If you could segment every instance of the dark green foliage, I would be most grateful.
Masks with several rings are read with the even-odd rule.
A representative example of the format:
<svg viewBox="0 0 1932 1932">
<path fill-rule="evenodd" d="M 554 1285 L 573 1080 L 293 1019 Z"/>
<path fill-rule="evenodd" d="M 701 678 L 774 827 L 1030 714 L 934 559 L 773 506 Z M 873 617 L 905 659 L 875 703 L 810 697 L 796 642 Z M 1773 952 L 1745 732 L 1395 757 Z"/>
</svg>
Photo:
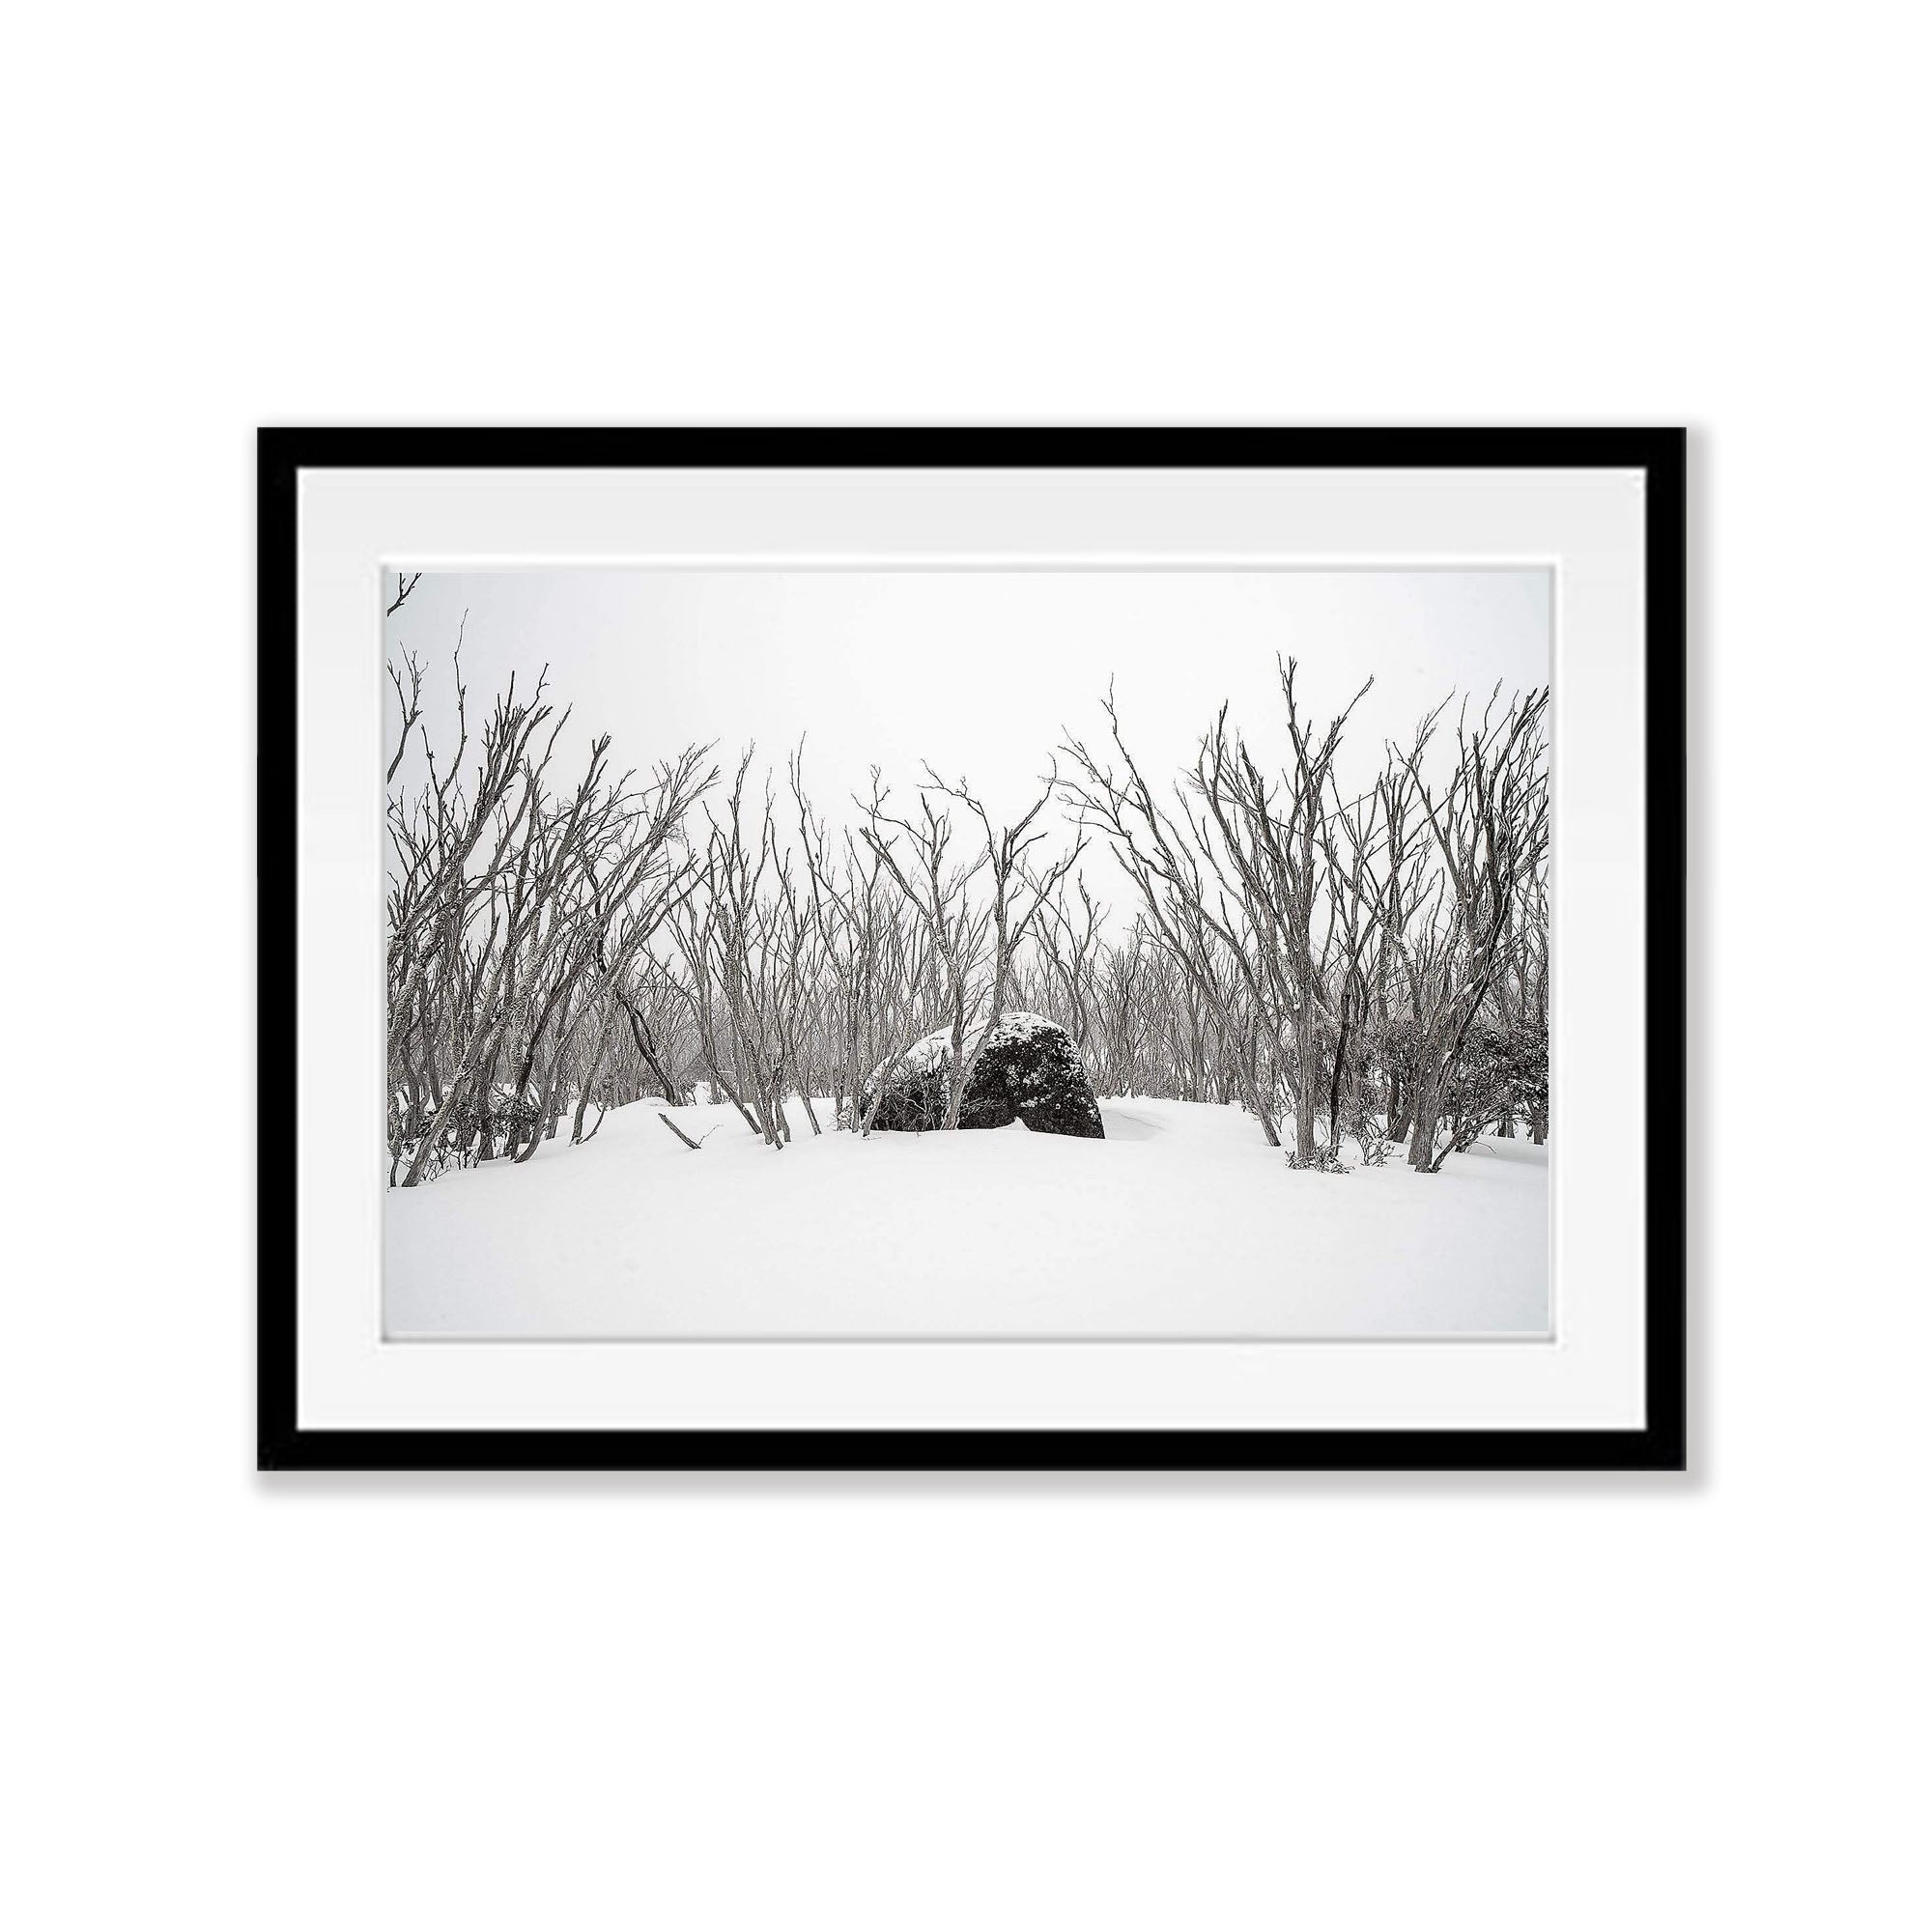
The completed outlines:
<svg viewBox="0 0 1932 1932">
<path fill-rule="evenodd" d="M 1547 1119 L 1548 1102 L 1548 1022 L 1539 1015 L 1504 1023 L 1483 1018 L 1471 1024 L 1457 1061 L 1448 1100 L 1455 1147 L 1465 1150 L 1486 1129 L 1504 1120 L 1541 1122 Z"/>
<path fill-rule="evenodd" d="M 1029 1014 L 1009 1014 L 999 1024 L 975 1062 L 958 1119 L 961 1128 L 998 1128 L 1018 1121 L 1032 1131 L 1095 1139 L 1105 1138 L 1100 1113 L 1080 1056 L 1063 1028 Z M 929 1131 L 944 1125 L 951 1041 L 939 1037 L 922 1043 L 888 1079 L 872 1126 L 887 1131 Z"/>
<path fill-rule="evenodd" d="M 494 1154 L 503 1154 L 513 1143 L 526 1143 L 540 1126 L 539 1099 L 533 1089 L 520 1093 L 501 1083 L 491 1095 L 487 1117 L 472 1103 L 440 1109 L 426 1096 L 413 1104 L 401 1095 L 391 1097 L 388 1115 L 388 1143 L 393 1162 L 411 1162 L 426 1138 L 435 1142 L 424 1174 L 435 1174 L 448 1167 L 466 1165 L 480 1149 L 480 1134 L 487 1123 Z"/>
</svg>

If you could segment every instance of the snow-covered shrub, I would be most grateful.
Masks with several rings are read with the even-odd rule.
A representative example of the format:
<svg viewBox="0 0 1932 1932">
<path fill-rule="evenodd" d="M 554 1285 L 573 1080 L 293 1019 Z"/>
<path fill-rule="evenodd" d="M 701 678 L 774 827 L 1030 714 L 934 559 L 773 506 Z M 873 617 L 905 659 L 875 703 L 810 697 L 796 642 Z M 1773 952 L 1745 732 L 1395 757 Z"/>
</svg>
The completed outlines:
<svg viewBox="0 0 1932 1932">
<path fill-rule="evenodd" d="M 1386 1139 L 1381 1122 L 1360 1094 L 1342 1123 L 1345 1135 L 1355 1139 L 1360 1150 L 1362 1164 L 1371 1167 L 1385 1165 L 1395 1144 Z"/>
<path fill-rule="evenodd" d="M 1323 1144 L 1318 1146 L 1305 1158 L 1291 1148 L 1286 1154 L 1290 1169 L 1344 1176 L 1352 1170 L 1343 1161 L 1339 1147 Z"/>
<path fill-rule="evenodd" d="M 918 1133 L 940 1130 L 944 1125 L 948 1100 L 949 1056 L 917 1064 L 903 1062 L 888 1078 L 890 1083 L 875 1111 L 872 1123 L 875 1129 Z M 870 1092 L 861 1095 L 862 1108 L 871 1105 Z"/>
<path fill-rule="evenodd" d="M 1533 1019 L 1520 1018 L 1504 1024 L 1483 1019 L 1469 1029 L 1454 1071 L 1446 1111 L 1455 1151 L 1466 1151 L 1485 1130 L 1497 1122 L 1528 1116 L 1532 1122 L 1542 1122 L 1548 1115 L 1548 1023 L 1539 1015 Z"/>
<path fill-rule="evenodd" d="M 404 1094 L 391 1094 L 388 1112 L 388 1144 L 392 1164 L 404 1167 L 413 1163 L 425 1141 L 433 1144 L 420 1171 L 425 1179 L 453 1167 L 466 1166 L 479 1152 L 483 1125 L 490 1127 L 493 1152 L 501 1153 L 513 1143 L 526 1143 L 543 1124 L 538 1096 L 533 1091 L 518 1092 L 510 1083 L 498 1083 L 492 1093 L 487 1115 L 472 1102 L 440 1107 L 426 1095 L 412 1103 Z"/>
</svg>

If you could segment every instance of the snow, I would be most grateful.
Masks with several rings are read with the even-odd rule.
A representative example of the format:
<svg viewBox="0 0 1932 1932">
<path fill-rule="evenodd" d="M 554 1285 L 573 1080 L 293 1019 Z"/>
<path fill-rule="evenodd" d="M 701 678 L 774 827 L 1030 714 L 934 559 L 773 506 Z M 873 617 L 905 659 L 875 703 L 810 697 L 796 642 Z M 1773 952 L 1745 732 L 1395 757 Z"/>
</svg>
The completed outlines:
<svg viewBox="0 0 1932 1932">
<path fill-rule="evenodd" d="M 950 1026 L 936 1030 L 917 1040 L 897 1059 L 874 1068 L 868 1085 L 874 1085 L 889 1070 L 926 1071 L 950 1063 L 952 1055 L 952 1030 Z M 1054 1022 L 1029 1010 L 1017 1009 L 1005 1012 L 984 1039 L 987 1048 L 1037 1034 L 1042 1030 L 1061 1031 Z M 984 1022 L 976 1022 L 965 1029 L 964 1042 L 969 1058 Z"/>
<path fill-rule="evenodd" d="M 666 1110 L 704 1147 L 693 1153 L 665 1129 L 649 1100 L 611 1113 L 594 1142 L 572 1149 L 563 1131 L 522 1167 L 499 1161 L 385 1195 L 385 1332 L 390 1338 L 1042 1337 L 1383 1338 L 1548 1333 L 1548 1149 L 1490 1139 L 1425 1178 L 1399 1161 L 1340 1176 L 1293 1172 L 1237 1109 L 1167 1100 L 1102 1100 L 1105 1141 L 1031 1134 L 1022 1126 L 947 1134 L 811 1134 L 795 1101 L 790 1147 L 766 1148 L 727 1105 Z"/>
</svg>

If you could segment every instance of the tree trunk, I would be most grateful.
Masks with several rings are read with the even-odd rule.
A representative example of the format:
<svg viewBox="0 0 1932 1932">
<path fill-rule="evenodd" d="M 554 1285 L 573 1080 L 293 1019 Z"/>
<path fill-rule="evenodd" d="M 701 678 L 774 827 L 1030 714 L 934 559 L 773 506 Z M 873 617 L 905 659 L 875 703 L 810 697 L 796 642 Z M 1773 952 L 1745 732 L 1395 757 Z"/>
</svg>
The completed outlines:
<svg viewBox="0 0 1932 1932">
<path fill-rule="evenodd" d="M 1345 1060 L 1350 1035 L 1349 1008 L 1346 990 L 1342 998 L 1338 1037 L 1328 1098 L 1328 1141 L 1331 1148 L 1338 1146 L 1338 1119 Z"/>
<path fill-rule="evenodd" d="M 493 1158 L 494 1134 L 493 1106 L 497 1052 L 493 1045 L 476 1089 L 476 1102 L 479 1131 L 477 1158 L 479 1165 Z"/>
<path fill-rule="evenodd" d="M 573 1115 L 571 1140 L 573 1145 L 582 1144 L 583 1136 L 583 1122 L 596 1073 L 596 1064 L 594 1060 L 590 1076 L 586 1078 L 581 1090 Z M 600 1050 L 596 1060 L 601 1061 L 602 1055 Z"/>
<path fill-rule="evenodd" d="M 687 1104 L 687 1096 L 658 1054 L 655 1043 L 641 1016 L 628 997 L 618 988 L 617 996 L 628 1020 L 635 1047 L 666 1100 L 674 1107 Z"/>
<path fill-rule="evenodd" d="M 1434 1140 L 1439 1122 L 1440 1107 L 1439 1091 L 1434 1083 L 1425 1080 L 1418 1083 L 1415 1103 L 1414 1121 L 1407 1157 L 1409 1165 L 1419 1173 L 1434 1172 Z"/>
<path fill-rule="evenodd" d="M 963 995 L 955 994 L 953 1012 L 950 1037 L 950 1054 L 948 1064 L 946 1103 L 941 1120 L 941 1130 L 955 1130 L 963 1093 L 963 1060 L 964 1017 Z"/>
</svg>

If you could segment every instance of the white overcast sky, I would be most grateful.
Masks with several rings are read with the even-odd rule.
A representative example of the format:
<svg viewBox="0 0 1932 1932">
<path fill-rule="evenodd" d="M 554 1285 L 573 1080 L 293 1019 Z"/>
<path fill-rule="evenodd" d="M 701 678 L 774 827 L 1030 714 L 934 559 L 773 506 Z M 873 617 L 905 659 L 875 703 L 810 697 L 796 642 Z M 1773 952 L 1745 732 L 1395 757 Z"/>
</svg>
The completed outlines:
<svg viewBox="0 0 1932 1932">
<path fill-rule="evenodd" d="M 575 708 L 559 755 L 568 769 L 595 731 L 611 734 L 614 768 L 644 770 L 693 741 L 716 741 L 726 767 L 750 740 L 777 769 L 803 733 L 810 794 L 836 826 L 874 762 L 906 804 L 925 759 L 948 781 L 967 777 L 997 816 L 1025 810 L 1065 729 L 1095 743 L 1106 735 L 1098 700 L 1114 679 L 1126 741 L 1151 780 L 1179 771 L 1224 698 L 1232 721 L 1275 766 L 1288 756 L 1275 667 L 1277 653 L 1300 659 L 1297 692 L 1324 722 L 1372 674 L 1376 684 L 1351 720 L 1337 776 L 1352 796 L 1379 770 L 1385 738 L 1407 738 L 1421 715 L 1450 694 L 1527 691 L 1549 682 L 1550 579 L 1545 570 L 1338 571 L 681 571 L 580 569 L 427 574 L 384 630 L 387 650 L 412 649 L 426 662 L 426 715 L 443 755 L 454 739 L 449 656 L 467 611 L 463 656 L 473 724 L 514 668 L 524 689 L 547 662 L 555 698 Z M 400 716 L 388 694 L 389 747 Z M 413 755 L 398 781 L 421 775 Z"/>
</svg>

